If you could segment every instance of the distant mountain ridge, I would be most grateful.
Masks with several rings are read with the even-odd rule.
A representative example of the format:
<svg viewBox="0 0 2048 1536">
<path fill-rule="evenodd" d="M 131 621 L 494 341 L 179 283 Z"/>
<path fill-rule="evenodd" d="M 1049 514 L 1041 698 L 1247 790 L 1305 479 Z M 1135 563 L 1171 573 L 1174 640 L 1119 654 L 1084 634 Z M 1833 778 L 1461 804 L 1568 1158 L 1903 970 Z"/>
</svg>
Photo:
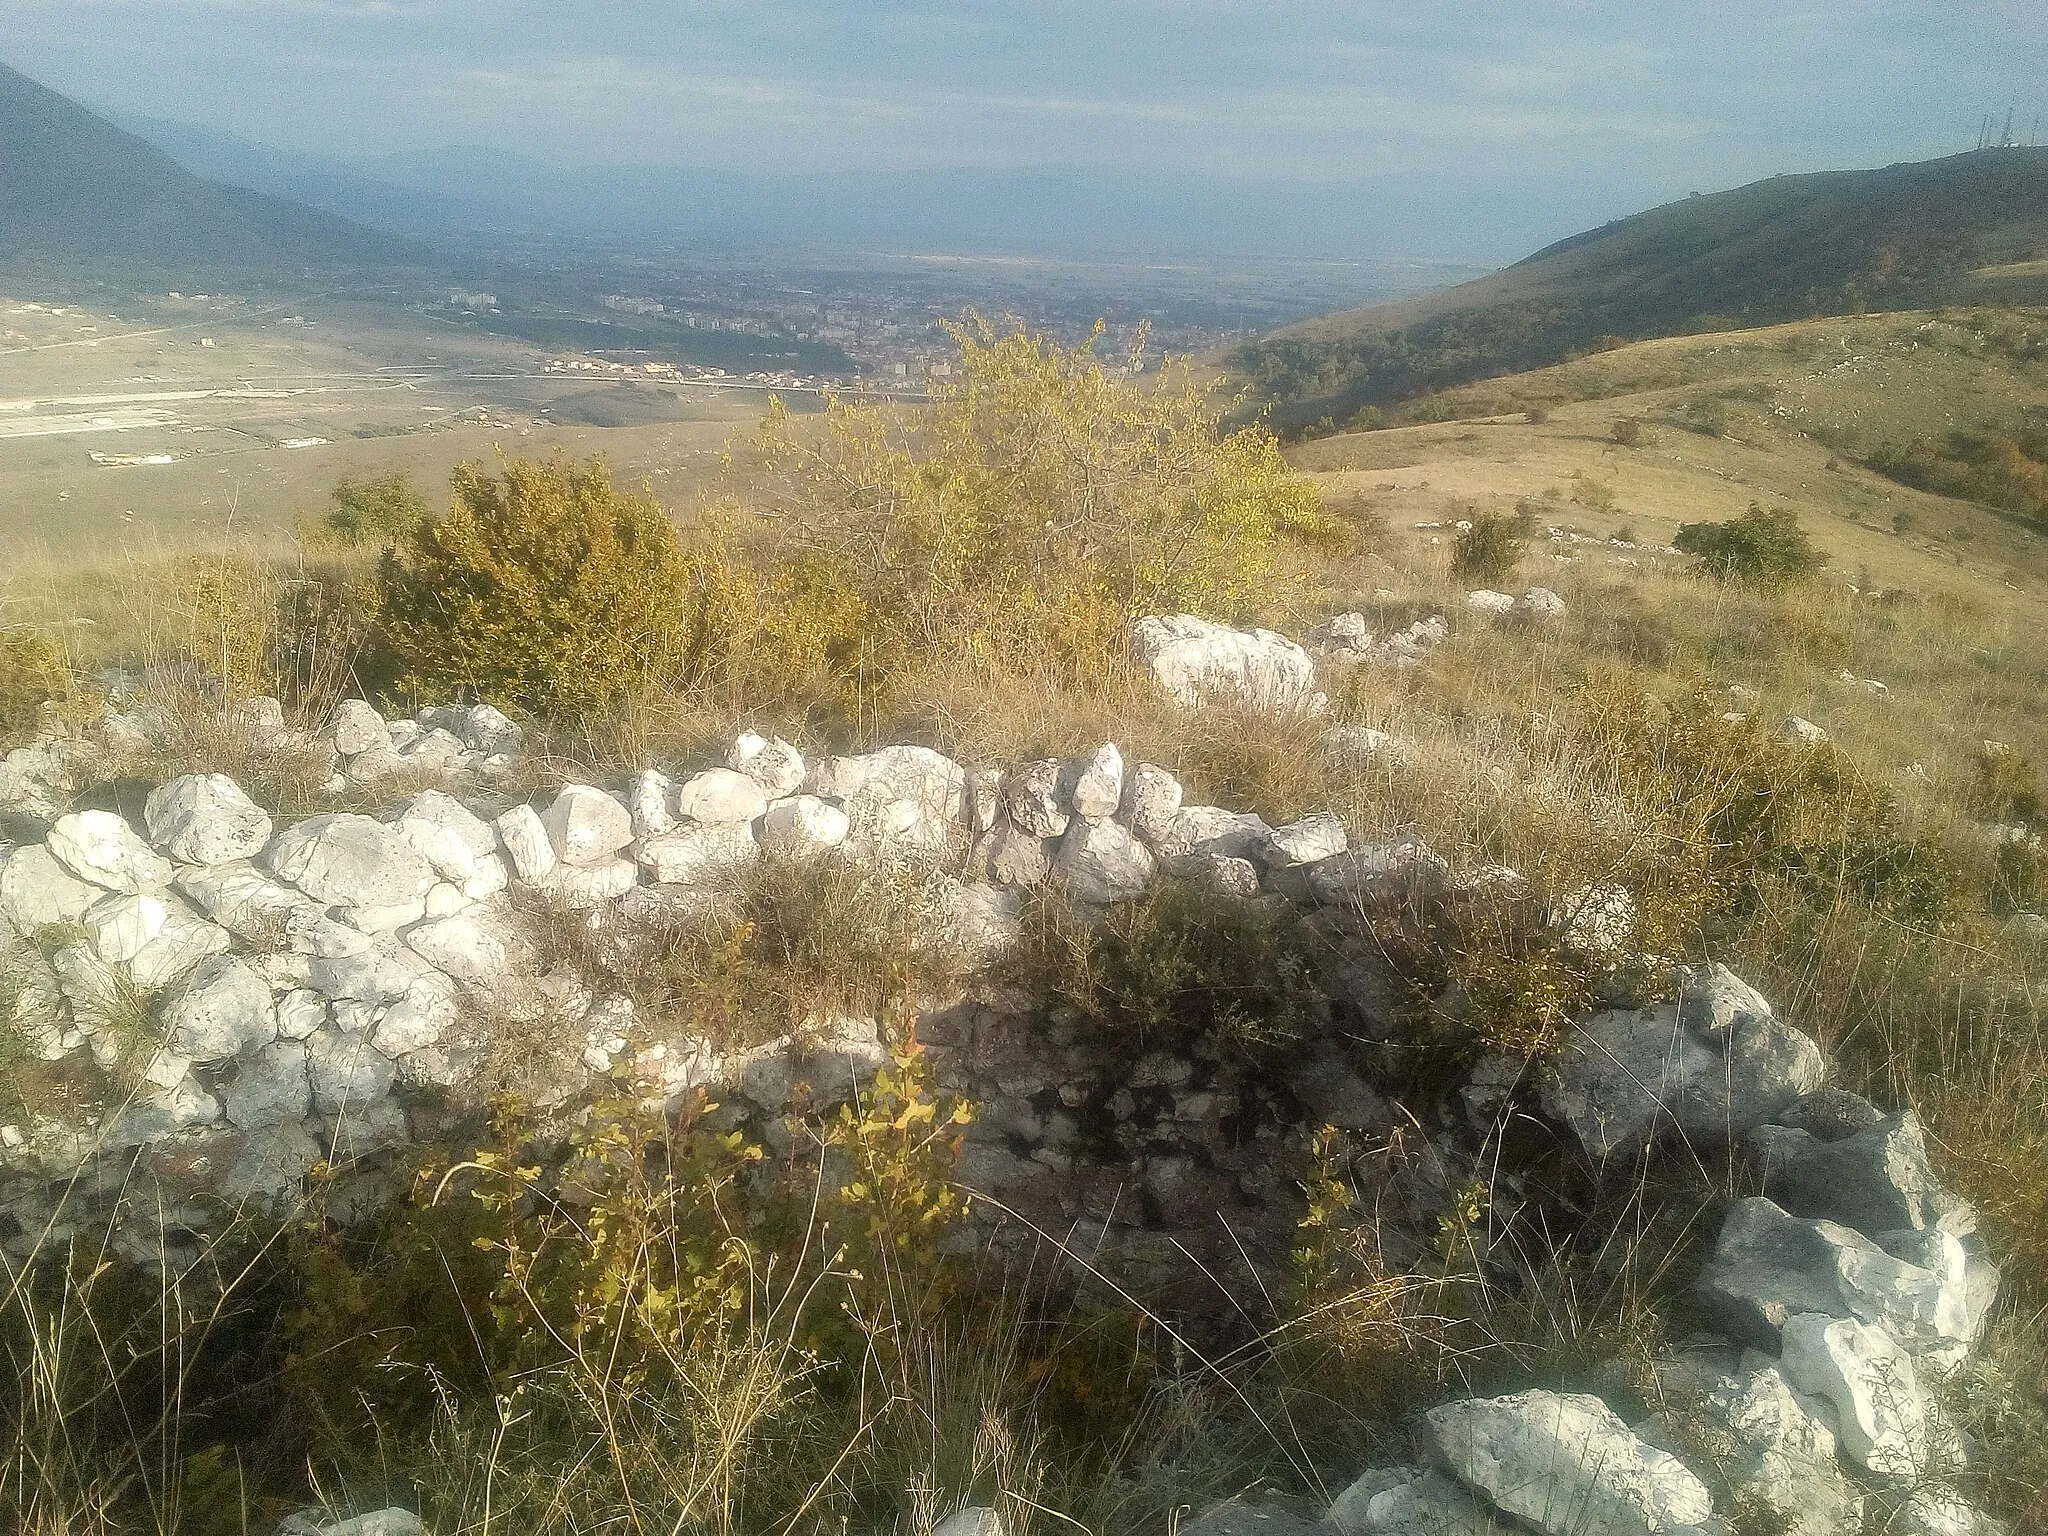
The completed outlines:
<svg viewBox="0 0 2048 1536">
<path fill-rule="evenodd" d="M 417 255 L 403 242 L 333 214 L 195 176 L 153 145 L 4 65 L 0 65 L 0 265 L 72 277 L 193 283 L 228 278 L 280 281 L 387 270 L 409 264 Z"/>
<path fill-rule="evenodd" d="M 1811 317 L 1962 302 L 2048 303 L 2048 148 L 1994 149 L 1874 170 L 1777 177 L 1722 193 L 1692 197 L 1568 238 L 1490 276 L 1433 295 L 1304 321 L 1233 350 L 1222 364 L 1284 428 L 1299 428 L 1325 417 L 1340 425 L 1361 410 L 1494 376 L 1542 367 L 1618 342 L 1768 324 Z"/>
</svg>

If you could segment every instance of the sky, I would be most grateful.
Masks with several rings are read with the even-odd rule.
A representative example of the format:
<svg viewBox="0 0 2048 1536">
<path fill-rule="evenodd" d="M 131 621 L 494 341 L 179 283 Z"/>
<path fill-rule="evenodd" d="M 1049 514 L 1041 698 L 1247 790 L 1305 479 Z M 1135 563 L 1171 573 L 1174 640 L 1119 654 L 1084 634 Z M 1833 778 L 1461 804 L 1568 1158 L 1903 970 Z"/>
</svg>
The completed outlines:
<svg viewBox="0 0 2048 1536">
<path fill-rule="evenodd" d="M 1472 191 L 1511 186 L 1616 213 L 1781 172 L 1882 164 L 1971 148 L 1982 116 L 2018 102 L 2022 139 L 2048 98 L 2048 0 L 1360 0 L 353 0 L 7 0 L 0 59 L 95 107 L 198 124 L 299 152 L 354 160 L 477 144 L 570 164 L 665 164 L 772 173 L 949 167 L 1077 167 L 1138 177 L 1167 174 L 1356 185 L 1396 180 Z"/>
</svg>

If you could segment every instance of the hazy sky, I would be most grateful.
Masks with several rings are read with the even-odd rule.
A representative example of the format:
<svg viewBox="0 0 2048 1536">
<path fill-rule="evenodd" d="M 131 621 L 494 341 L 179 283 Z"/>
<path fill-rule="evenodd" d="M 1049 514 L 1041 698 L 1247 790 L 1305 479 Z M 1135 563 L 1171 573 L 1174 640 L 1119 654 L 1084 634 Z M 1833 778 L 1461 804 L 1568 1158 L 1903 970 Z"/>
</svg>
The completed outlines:
<svg viewBox="0 0 2048 1536">
<path fill-rule="evenodd" d="M 2023 131 L 2048 101 L 2048 0 L 1364 0 L 536 0 L 6 0 L 0 57 L 57 88 L 104 107 L 194 122 L 294 149 L 354 157 L 457 144 L 488 144 L 563 161 L 636 161 L 778 171 L 871 167 L 1069 165 L 1351 181 L 1402 174 L 1497 185 L 1502 176 L 1610 189 L 1618 208 L 1785 170 L 1876 164 L 1969 148 L 1981 116 L 2019 99 Z"/>
</svg>

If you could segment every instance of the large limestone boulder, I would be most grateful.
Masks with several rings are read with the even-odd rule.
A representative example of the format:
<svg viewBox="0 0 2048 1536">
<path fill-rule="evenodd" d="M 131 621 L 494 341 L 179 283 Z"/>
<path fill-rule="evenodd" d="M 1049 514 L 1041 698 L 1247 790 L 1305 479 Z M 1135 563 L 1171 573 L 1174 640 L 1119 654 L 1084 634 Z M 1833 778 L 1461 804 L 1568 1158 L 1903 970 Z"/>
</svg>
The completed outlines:
<svg viewBox="0 0 2048 1536">
<path fill-rule="evenodd" d="M 163 1015 L 166 1038 L 172 1049 L 197 1063 L 215 1062 L 266 1045 L 276 1038 L 276 1017 L 269 988 L 240 960 L 222 955 L 198 968 L 166 998 Z"/>
<path fill-rule="evenodd" d="M 277 1040 L 265 1046 L 244 1061 L 225 1090 L 224 1114 L 229 1123 L 244 1131 L 261 1130 L 302 1119 L 312 1106 L 307 1047 L 300 1041 Z"/>
<path fill-rule="evenodd" d="M 1333 813 L 1319 812 L 1268 831 L 1257 851 L 1260 859 L 1269 870 L 1291 869 L 1316 864 L 1347 851 L 1347 834 L 1342 820 Z"/>
<path fill-rule="evenodd" d="M 1793 1388 L 1775 1362 L 1753 1353 L 1746 1355 L 1737 1373 L 1721 1378 L 1703 1395 L 1699 1416 L 1708 1433 L 1708 1446 L 1739 1501 L 1760 1513 L 1768 1510 L 1786 1536 L 1861 1536 L 1865 1499 L 1839 1465 L 1832 1407 Z"/>
<path fill-rule="evenodd" d="M 1184 615 L 1141 618 L 1132 629 L 1133 658 L 1179 703 L 1192 707 L 1208 699 L 1235 699 L 1267 710 L 1284 711 L 1307 707 L 1314 692 L 1314 665 L 1307 651 L 1285 637 L 1263 629 L 1243 631 Z"/>
<path fill-rule="evenodd" d="M 230 777 L 220 774 L 193 774 L 180 777 L 152 791 L 146 799 L 144 818 L 150 841 L 171 858 L 186 865 L 211 866 L 252 858 L 270 841 L 273 826 L 269 815 L 251 800 Z"/>
<path fill-rule="evenodd" d="M 766 811 L 768 798 L 761 784 L 750 775 L 727 768 L 714 768 L 692 776 L 679 787 L 676 798 L 677 813 L 686 820 L 706 825 L 729 825 L 749 823 Z"/>
<path fill-rule="evenodd" d="M 365 700 L 343 700 L 336 708 L 326 730 L 338 752 L 345 758 L 372 751 L 391 752 L 393 745 L 390 728 L 382 715 Z"/>
<path fill-rule="evenodd" d="M 769 800 L 786 798 L 796 793 L 803 783 L 806 771 L 804 759 L 796 747 L 779 737 L 765 738 L 749 730 L 737 737 L 728 753 L 725 766 L 754 780 Z"/>
<path fill-rule="evenodd" d="M 1826 1063 L 1816 1042 L 1765 1013 L 1743 1012 L 1716 1034 L 1710 1013 L 1696 1007 L 1690 1017 L 1707 1021 L 1708 1028 L 1690 1024 L 1684 1003 L 1600 1012 L 1572 1031 L 1543 1101 L 1547 1112 L 1568 1124 L 1595 1160 L 1638 1155 L 1662 1136 L 1678 1136 L 1698 1146 L 1725 1146 L 1821 1085 Z"/>
<path fill-rule="evenodd" d="M 1111 742 L 1062 766 L 1061 780 L 1067 802 L 1074 814 L 1091 821 L 1105 820 L 1115 815 L 1122 801 L 1125 767 L 1120 749 Z"/>
<path fill-rule="evenodd" d="M 285 931 L 294 915 L 319 916 L 320 906 L 303 893 L 272 879 L 246 861 L 182 870 L 176 880 L 177 888 L 206 912 L 213 921 L 235 936 L 250 940 L 270 939 Z"/>
<path fill-rule="evenodd" d="M 0 918 L 22 934 L 45 926 L 78 922 L 106 893 L 104 888 L 78 879 L 53 856 L 46 846 L 38 844 L 0 852 Z"/>
<path fill-rule="evenodd" d="M 1422 1435 L 1439 1462 L 1461 1482 L 1485 1495 L 1497 1508 L 1554 1536 L 1656 1536 L 1705 1521 L 1713 1513 L 1710 1493 L 1698 1477 L 1677 1458 L 1643 1441 L 1598 1397 L 1534 1390 L 1503 1397 L 1449 1403 L 1425 1414 Z"/>
<path fill-rule="evenodd" d="M 1143 893 L 1153 877 L 1155 861 L 1150 851 L 1128 829 L 1112 821 L 1093 823 L 1076 818 L 1060 841 L 1052 872 L 1076 899 L 1095 905 L 1129 900 Z"/>
<path fill-rule="evenodd" d="M 1183 804 L 1184 790 L 1180 782 L 1170 771 L 1156 764 L 1140 762 L 1127 774 L 1122 815 L 1135 832 L 1156 848 L 1168 834 Z"/>
<path fill-rule="evenodd" d="M 572 866 L 594 865 L 611 859 L 633 841 L 632 817 L 627 807 L 601 789 L 582 784 L 565 784 L 540 817 L 557 861 Z"/>
<path fill-rule="evenodd" d="M 1759 1126 L 1750 1143 L 1763 1168 L 1765 1194 L 1795 1214 L 1824 1217 L 1867 1232 L 1932 1228 L 1960 1204 L 1934 1172 L 1917 1115 L 1906 1110 L 1841 1141 L 1823 1141 L 1807 1131 L 1779 1126 Z"/>
<path fill-rule="evenodd" d="M 761 848 L 748 824 L 690 825 L 663 836 L 647 839 L 635 845 L 634 859 L 656 884 L 687 887 L 716 881 L 759 858 Z"/>
<path fill-rule="evenodd" d="M 510 874 L 498 851 L 498 837 L 493 827 L 448 793 L 428 790 L 407 801 L 391 824 L 403 840 L 431 865 L 440 880 L 455 887 L 467 901 L 482 900 L 506 888 Z"/>
<path fill-rule="evenodd" d="M 328 814 L 309 818 L 279 834 L 264 851 L 260 863 L 279 879 L 294 886 L 322 905 L 364 910 L 399 910 L 422 905 L 426 894 L 436 881 L 432 865 L 392 828 L 361 814 Z"/>
<path fill-rule="evenodd" d="M 772 802 L 762 817 L 760 839 L 764 848 L 801 857 L 840 847 L 849 833 L 849 819 L 843 810 L 815 796 L 799 794 Z"/>
<path fill-rule="evenodd" d="M 110 890 L 131 893 L 160 890 L 169 885 L 175 871 L 170 862 L 155 852 L 120 816 L 99 809 L 65 814 L 52 825 L 46 843 L 49 853 L 75 877 Z"/>
<path fill-rule="evenodd" d="M 1807 1313 L 1788 1318 L 1783 1331 L 1782 1371 L 1792 1386 L 1832 1404 L 1841 1450 L 1857 1465 L 1882 1476 L 1913 1480 L 1935 1470 L 1934 1439 L 1929 1403 L 1910 1356 L 1884 1328 L 1860 1321 Z"/>
<path fill-rule="evenodd" d="M 1004 776 L 1001 794 L 1009 824 L 1022 834 L 1034 838 L 1057 837 L 1065 832 L 1072 814 L 1061 793 L 1061 763 L 1056 759 L 1041 759 L 1019 765 Z"/>
<path fill-rule="evenodd" d="M 558 861 L 550 836 L 538 812 L 528 805 L 518 805 L 509 809 L 496 818 L 494 825 L 515 877 L 524 884 L 539 885 L 551 875 Z"/>
<path fill-rule="evenodd" d="M 1998 1282 L 1995 1269 L 1970 1255 L 1952 1233 L 1888 1234 L 1898 1252 L 1838 1223 L 1795 1217 L 1762 1196 L 1740 1201 L 1723 1224 L 1713 1258 L 1695 1285 L 1700 1298 L 1736 1335 L 1763 1346 L 1773 1346 L 1791 1317 L 1802 1314 L 1850 1317 L 1883 1326 L 1937 1369 L 1955 1363 L 1980 1334 Z"/>
<path fill-rule="evenodd" d="M 475 992 L 487 993 L 500 984 L 534 970 L 539 962 L 531 944 L 496 904 L 487 904 L 441 919 L 419 923 L 405 930 L 403 938 L 409 948 L 434 969 Z"/>
</svg>

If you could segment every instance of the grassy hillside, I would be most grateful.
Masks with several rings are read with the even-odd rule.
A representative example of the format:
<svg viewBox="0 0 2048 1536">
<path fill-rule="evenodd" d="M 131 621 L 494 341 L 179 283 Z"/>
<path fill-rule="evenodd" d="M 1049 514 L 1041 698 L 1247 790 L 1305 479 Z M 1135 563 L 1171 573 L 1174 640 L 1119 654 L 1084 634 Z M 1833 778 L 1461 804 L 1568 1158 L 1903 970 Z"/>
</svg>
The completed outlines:
<svg viewBox="0 0 2048 1536">
<path fill-rule="evenodd" d="M 282 279 L 402 265 L 413 257 L 404 244 L 327 213 L 194 177 L 160 151 L 4 65 L 0 65 L 0 266 L 67 276 L 192 283 L 224 277 Z"/>
<path fill-rule="evenodd" d="M 2027 430 L 2048 402 L 2042 313 L 1882 315 L 1648 342 L 1417 404 L 1432 420 L 1298 446 L 1321 507 L 1248 439 L 1222 455 L 1205 415 L 1004 351 L 1004 402 L 967 419 L 932 406 L 915 447 L 888 452 L 906 418 L 853 407 L 769 432 L 695 510 L 661 487 L 718 602 L 691 621 L 721 639 L 715 663 L 589 715 L 533 717 L 536 751 L 593 784 L 652 761 L 693 768 L 745 726 L 784 732 L 806 752 L 914 739 L 975 763 L 1120 746 L 1182 777 L 1191 799 L 1283 818 L 1329 808 L 1361 839 L 1410 828 L 1460 869 L 1506 864 L 1528 881 L 1532 913 L 1597 879 L 1638 891 L 1659 954 L 1727 961 L 1830 1049 L 1842 1084 L 1922 1115 L 1945 1172 L 1979 1209 L 2006 1283 L 1981 1360 L 1943 1386 L 1943 1405 L 1977 1447 L 1964 1489 L 2025 1536 L 2048 1532 L 2048 953 L 2012 915 L 2048 911 L 2048 598 L 2035 519 L 1902 484 L 1865 466 L 1882 445 Z M 858 1242 L 946 1231 L 941 1149 L 887 1138 L 944 1120 L 911 1054 L 879 1117 L 845 1119 L 883 1158 L 857 1245 L 801 1221 L 723 1228 L 715 1205 L 734 1173 L 680 1136 L 660 1161 L 615 1155 L 636 1122 L 596 1123 L 576 1200 L 442 1201 L 439 1164 L 421 1165 L 433 1201 L 339 1241 L 316 1203 L 233 1301 L 174 1411 L 141 1423 L 66 1416 L 72 1377 L 36 1376 L 37 1416 L 0 1412 L 0 1497 L 43 1517 L 36 1536 L 242 1532 L 306 1500 L 420 1503 L 434 1531 L 635 1529 L 644 1512 L 739 1536 L 822 1529 L 930 1531 L 933 1513 L 971 1496 L 1015 1501 L 1021 1536 L 1079 1529 L 1168 1536 L 1211 1499 L 1255 1487 L 1316 1496 L 1409 1451 L 1415 1413 L 1449 1394 L 1547 1383 L 1606 1395 L 1635 1423 L 1664 1389 L 1650 1366 L 1684 1337 L 1696 1219 L 1754 1188 L 1750 1170 L 1680 1156 L 1539 1230 L 1523 1214 L 1583 1188 L 1563 1161 L 1522 1162 L 1538 1133 L 1522 1107 L 1498 1112 L 1499 1173 L 1453 1188 L 1398 1122 L 1368 1158 L 1309 1171 L 1290 1284 L 1229 1303 L 1261 1336 L 1226 1354 L 1105 1291 L 1047 1308 L 1026 1290 L 994 1299 L 922 1235 L 873 1255 Z M 24 580 L 6 617 L 62 646 L 80 683 L 121 658 L 214 667 L 233 629 L 247 678 L 315 719 L 329 698 L 294 671 L 318 645 L 354 646 L 304 593 L 363 594 L 369 552 L 253 549 L 245 534 L 196 560 L 152 565 L 113 546 Z M 1117 559 L 1207 506 L 1230 520 L 1182 525 L 1205 558 L 1171 598 L 1294 632 L 1353 608 L 1376 634 L 1442 612 L 1450 633 L 1417 668 L 1329 670 L 1327 716 L 1180 708 L 1123 661 L 1121 626 L 1088 624 Z M 1388 1059 L 1435 1143 L 1475 1053 L 1505 1049 L 1547 1072 L 1572 976 L 1481 929 L 1424 936 L 1391 919 L 1366 931 L 1419 961 Z M 848 974 L 918 977 L 919 933 L 895 908 L 799 874 L 805 926 L 767 924 L 769 884 L 744 888 L 746 929 L 687 928 L 648 965 L 677 1001 L 787 1028 L 765 1005 Z M 1144 1029 L 1201 994 L 1234 998 L 1248 1040 L 1281 1015 L 1256 931 L 1189 926 L 1158 905 L 1073 928 L 1073 976 L 1099 976 L 1116 1009 L 1062 1011 L 1058 1028 Z M 1665 547 L 1680 524 L 1740 518 L 1750 504 L 1793 512 L 1828 563 L 1788 589 L 1720 583 Z M 1566 612 L 1543 622 L 1468 609 L 1454 526 L 1492 513 L 1527 530 L 1489 585 L 1552 588 Z M 1436 1246 L 1390 1264 L 1379 1217 L 1399 1196 L 1426 1213 Z M 192 733 L 175 766 L 248 779 L 230 736 Z M 1385 730 L 1392 743 L 1369 760 L 1329 750 L 1330 723 Z M 886 514 L 916 535 L 902 564 L 859 543 Z M 137 1304 L 143 1363 L 186 1336 Z M 691 1170 L 687 1201 L 632 1183 L 646 1167 Z M 1826 749 L 1787 745 L 1779 723 L 1793 711 L 1827 730 Z M 1155 465 L 1192 464 L 1233 494 L 1193 495 Z M 959 547 L 942 537 L 953 493 L 983 515 Z M 592 953 L 586 927 L 559 927 L 562 954 Z M 508 1102 L 505 1156 L 528 1146 Z M 1088 488 L 1090 518 L 1054 525 Z M 172 1469 L 141 1488 L 131 1462 Z"/>
<path fill-rule="evenodd" d="M 1951 302 L 2042 302 L 2048 291 L 2048 148 L 1989 151 L 1875 170 L 1779 177 L 1711 196 L 1694 196 L 1565 240 L 1500 272 L 1433 296 L 1311 320 L 1243 346 L 1224 365 L 1284 429 L 1346 422 L 1360 412 L 1473 381 L 1538 368 L 1631 340 Z"/>
</svg>

